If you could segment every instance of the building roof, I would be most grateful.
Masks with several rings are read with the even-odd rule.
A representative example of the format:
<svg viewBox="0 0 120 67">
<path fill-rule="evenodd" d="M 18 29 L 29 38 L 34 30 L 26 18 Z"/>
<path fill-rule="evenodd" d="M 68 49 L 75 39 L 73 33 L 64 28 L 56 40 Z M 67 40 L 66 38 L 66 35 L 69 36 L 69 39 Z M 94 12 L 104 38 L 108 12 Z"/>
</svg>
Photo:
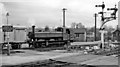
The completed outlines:
<svg viewBox="0 0 120 67">
<path fill-rule="evenodd" d="M 15 26 L 14 24 L 13 28 L 17 30 L 24 30 L 28 28 L 25 26 Z M 1 29 L 2 29 L 2 25 L 0 28 Z"/>
<path fill-rule="evenodd" d="M 74 32 L 75 33 L 82 33 L 86 32 L 86 29 L 84 28 L 69 28 L 69 30 Z"/>
<path fill-rule="evenodd" d="M 112 32 L 114 33 L 119 32 L 120 34 L 120 30 L 118 29 L 117 29 Z"/>
</svg>

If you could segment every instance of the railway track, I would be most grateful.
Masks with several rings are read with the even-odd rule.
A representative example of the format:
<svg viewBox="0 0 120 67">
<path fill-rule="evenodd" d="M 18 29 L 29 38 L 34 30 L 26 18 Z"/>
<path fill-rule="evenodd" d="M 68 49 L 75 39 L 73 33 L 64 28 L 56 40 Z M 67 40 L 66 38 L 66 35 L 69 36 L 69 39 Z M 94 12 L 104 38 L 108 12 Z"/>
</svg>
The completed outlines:
<svg viewBox="0 0 120 67">
<path fill-rule="evenodd" d="M 27 63 L 18 65 L 5 65 L 1 67 L 61 67 L 73 65 L 73 63 L 64 62 L 60 61 L 55 61 L 57 60 L 48 59 L 50 60 L 46 60 L 42 62 L 40 61 Z"/>
<path fill-rule="evenodd" d="M 89 65 L 79 65 L 75 63 L 70 63 L 69 61 L 68 62 L 63 62 L 63 61 L 56 61 L 56 60 L 49 59 L 49 60 L 44 60 L 44 61 L 29 62 L 29 63 L 19 64 L 19 65 L 4 65 L 0 67 L 106 67 L 106 66 L 89 66 Z M 115 52 L 117 52 L 118 53 L 119 51 L 117 52 L 118 49 L 112 50 L 110 52 L 107 52 L 107 51 L 105 52 L 105 51 L 102 53 L 98 55 L 112 55 L 112 54 L 116 54 Z M 107 67 L 117 67 L 117 66 L 107 66 Z M 47 50 L 49 50 L 49 48 Z M 38 49 L 39 51 L 40 49 Z M 51 49 L 50 49 L 51 50 Z"/>
<path fill-rule="evenodd" d="M 106 51 L 104 50 L 97 53 L 94 54 L 101 55 L 109 56 L 112 55 L 119 55 L 120 53 L 120 51 L 118 47 L 109 51 Z"/>
<path fill-rule="evenodd" d="M 95 65 L 90 65 L 82 64 L 84 65 L 79 64 L 66 62 L 53 60 L 51 59 L 43 61 L 32 62 L 28 63 L 27 63 L 16 65 L 5 65 L 0 67 L 119 67 L 116 65 L 97 65 L 99 66 Z"/>
<path fill-rule="evenodd" d="M 50 47 L 40 48 L 36 48 L 32 50 L 42 51 L 46 51 L 57 50 L 65 50 L 67 48 L 63 46 L 61 47 Z"/>
<path fill-rule="evenodd" d="M 58 50 L 66 50 L 66 47 L 62 46 L 63 47 L 51 47 L 39 48 L 22 48 L 22 50 L 33 50 L 42 52 L 45 51 Z M 12 49 L 10 53 L 12 54 L 15 53 L 21 53 L 21 51 L 14 51 L 14 49 Z M 2 49 L 1 53 L 0 54 L 6 54 L 7 53 L 7 49 Z"/>
</svg>

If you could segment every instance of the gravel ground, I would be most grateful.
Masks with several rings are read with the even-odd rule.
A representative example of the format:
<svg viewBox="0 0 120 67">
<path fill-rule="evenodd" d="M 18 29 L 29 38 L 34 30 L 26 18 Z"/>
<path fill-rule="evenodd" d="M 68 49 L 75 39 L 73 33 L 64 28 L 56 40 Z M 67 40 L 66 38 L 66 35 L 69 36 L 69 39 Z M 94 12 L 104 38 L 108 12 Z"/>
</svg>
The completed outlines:
<svg viewBox="0 0 120 67">
<path fill-rule="evenodd" d="M 26 63 L 31 62 L 40 61 L 41 60 L 42 61 L 48 59 L 62 57 L 74 55 L 77 55 L 79 53 L 66 53 L 63 51 L 55 51 L 45 52 L 41 52 L 30 50 L 13 50 L 16 51 L 20 51 L 23 53 L 14 53 L 9 56 L 5 55 L 7 54 L 1 55 L 0 56 L 1 57 L 3 58 L 0 58 L 0 60 L 3 62 L 0 62 L 2 65 L 13 65 Z"/>
<path fill-rule="evenodd" d="M 5 55 L 7 54 L 1 55 L 0 56 L 1 57 L 3 58 L 0 58 L 0 61 L 2 61 L 0 64 L 2 64 L 2 67 L 10 67 L 11 64 L 12 66 L 13 67 L 37 67 L 35 66 L 39 67 L 55 67 L 57 66 L 64 67 L 118 67 L 117 64 L 118 63 L 117 60 L 118 58 L 117 57 L 109 56 L 94 55 L 90 54 L 84 55 L 82 51 L 72 52 L 68 52 L 65 50 L 56 50 L 41 52 L 33 50 L 13 50 L 13 53 L 9 56 Z M 46 61 L 44 63 L 42 66 L 39 66 L 42 64 L 39 62 L 46 60 L 48 60 L 48 59 L 52 59 L 58 61 L 64 62 L 68 63 L 68 65 L 64 65 L 64 63 L 63 64 L 56 62 L 58 63 L 54 62 L 56 63 L 51 63 L 47 64 Z M 86 66 L 89 65 L 91 66 Z M 22 65 L 24 66 L 21 66 Z M 96 66 L 93 66 L 94 65 Z"/>
</svg>

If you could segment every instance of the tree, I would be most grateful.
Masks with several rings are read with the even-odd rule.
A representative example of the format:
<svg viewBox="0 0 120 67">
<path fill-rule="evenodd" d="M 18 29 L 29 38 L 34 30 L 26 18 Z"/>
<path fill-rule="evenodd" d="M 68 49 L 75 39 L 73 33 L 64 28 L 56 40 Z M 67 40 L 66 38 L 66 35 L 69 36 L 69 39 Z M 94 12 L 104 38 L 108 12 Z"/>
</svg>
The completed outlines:
<svg viewBox="0 0 120 67">
<path fill-rule="evenodd" d="M 76 28 L 76 23 L 74 22 L 72 23 L 71 24 L 71 28 Z"/>
<path fill-rule="evenodd" d="M 96 30 L 96 39 L 97 41 L 100 40 L 100 36 L 101 32 L 100 34 L 99 29 L 98 27 Z M 89 27 L 91 28 L 87 28 L 87 32 L 95 32 L 95 27 Z"/>
<path fill-rule="evenodd" d="M 71 24 L 71 28 L 85 28 L 85 26 L 81 23 L 77 23 L 74 22 Z"/>
<path fill-rule="evenodd" d="M 55 30 L 55 31 L 62 32 L 63 30 L 63 28 L 61 27 L 57 27 Z"/>
<path fill-rule="evenodd" d="M 77 24 L 78 28 L 85 28 L 85 26 L 81 23 L 79 23 Z"/>
<path fill-rule="evenodd" d="M 45 30 L 44 28 L 45 31 L 50 31 L 50 30 L 49 26 L 45 26 Z"/>
</svg>

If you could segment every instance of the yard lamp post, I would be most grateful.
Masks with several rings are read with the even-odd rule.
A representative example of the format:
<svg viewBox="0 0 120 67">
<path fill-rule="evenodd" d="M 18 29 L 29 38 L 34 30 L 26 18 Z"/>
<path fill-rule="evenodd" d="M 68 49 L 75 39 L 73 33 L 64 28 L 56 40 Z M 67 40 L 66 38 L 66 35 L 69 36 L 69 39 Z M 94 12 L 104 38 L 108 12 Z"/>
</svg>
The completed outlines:
<svg viewBox="0 0 120 67">
<path fill-rule="evenodd" d="M 7 32 L 7 45 L 8 43 L 7 48 L 8 52 L 7 53 L 8 57 L 10 54 L 10 49 L 9 38 L 9 32 Z M 8 26 L 9 22 L 8 24 L 8 19 L 9 13 L 7 11 L 6 15 L 7 25 Z"/>
</svg>

